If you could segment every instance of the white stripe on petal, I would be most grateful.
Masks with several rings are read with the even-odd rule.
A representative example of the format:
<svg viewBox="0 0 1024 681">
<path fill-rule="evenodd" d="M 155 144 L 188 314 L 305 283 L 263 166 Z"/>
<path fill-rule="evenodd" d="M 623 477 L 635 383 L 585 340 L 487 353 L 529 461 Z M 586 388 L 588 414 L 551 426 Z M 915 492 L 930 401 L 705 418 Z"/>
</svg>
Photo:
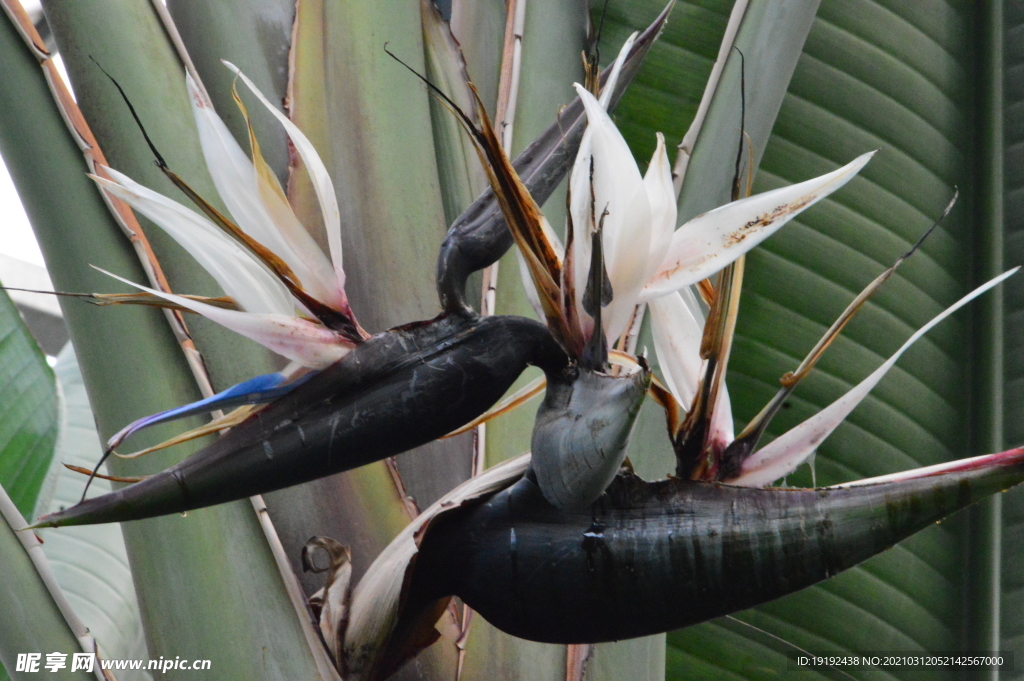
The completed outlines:
<svg viewBox="0 0 1024 681">
<path fill-rule="evenodd" d="M 339 285 L 343 290 L 345 279 L 342 258 L 341 225 L 339 208 L 331 179 L 325 166 L 311 142 L 292 121 L 268 101 L 253 83 L 234 65 L 229 62 L 222 62 L 240 78 L 284 127 L 308 171 L 320 204 L 325 227 L 327 232 L 331 255 Z"/>
<path fill-rule="evenodd" d="M 740 476 L 727 482 L 735 485 L 755 487 L 767 486 L 796 469 L 838 426 L 892 367 L 904 352 L 916 341 L 936 325 L 961 307 L 1018 271 L 1019 266 L 995 278 L 965 296 L 934 318 L 910 337 L 898 351 L 870 375 L 843 396 L 817 414 L 780 436 L 748 458 L 742 465 Z"/>
<path fill-rule="evenodd" d="M 289 292 L 271 271 L 244 248 L 205 217 L 166 197 L 135 182 L 121 173 L 109 168 L 103 168 L 115 181 L 91 176 L 101 187 L 147 217 L 160 227 L 192 255 L 202 267 L 210 273 L 227 295 L 231 296 L 245 311 L 257 313 L 272 313 L 290 315 L 294 310 L 294 302 Z"/>
<path fill-rule="evenodd" d="M 180 305 L 248 338 L 289 359 L 314 369 L 324 369 L 350 352 L 354 345 L 336 333 L 317 324 L 291 316 L 279 314 L 259 314 L 224 309 L 172 294 L 161 292 L 135 283 L 106 271 L 100 271 L 125 283 Z"/>
<path fill-rule="evenodd" d="M 696 217 L 679 228 L 673 235 L 668 253 L 641 295 L 641 300 L 646 301 L 700 281 L 729 264 L 761 242 L 799 213 L 844 185 L 868 162 L 875 152 L 868 152 L 842 168 L 817 178 L 736 201 Z"/>
</svg>

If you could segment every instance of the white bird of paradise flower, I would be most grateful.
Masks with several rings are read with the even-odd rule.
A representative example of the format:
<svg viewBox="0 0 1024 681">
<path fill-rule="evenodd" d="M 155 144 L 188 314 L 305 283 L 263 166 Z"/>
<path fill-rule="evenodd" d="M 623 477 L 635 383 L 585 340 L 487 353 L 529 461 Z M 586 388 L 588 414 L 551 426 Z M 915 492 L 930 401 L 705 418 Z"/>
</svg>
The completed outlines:
<svg viewBox="0 0 1024 681">
<path fill-rule="evenodd" d="M 113 180 L 92 177 L 105 190 L 149 218 L 185 248 L 213 277 L 239 309 L 229 309 L 126 282 L 163 299 L 204 316 L 259 343 L 281 355 L 311 369 L 323 369 L 347 354 L 365 335 L 358 327 L 345 294 L 339 209 L 330 177 L 310 141 L 285 115 L 276 109 L 235 65 L 224 62 L 282 124 L 310 174 L 318 198 L 329 241 L 330 261 L 296 218 L 275 175 L 263 159 L 254 135 L 250 129 L 252 160 L 245 153 L 190 75 L 186 79 L 202 151 L 214 184 L 236 226 L 257 245 L 256 252 L 228 234 L 210 218 L 137 183 L 118 171 L 106 168 Z M 356 333 L 331 328 L 318 318 L 315 302 L 351 321 Z M 286 265 L 288 278 L 272 270 L 273 263 L 259 255 L 259 245 Z"/>
<path fill-rule="evenodd" d="M 357 323 L 346 296 L 342 252 L 340 212 L 329 173 L 310 141 L 287 116 L 280 112 L 234 64 L 224 62 L 283 126 L 309 174 L 319 202 L 331 256 L 329 260 L 296 217 L 277 178 L 264 159 L 250 125 L 251 160 L 232 135 L 201 88 L 187 74 L 186 85 L 198 131 L 201 149 L 213 182 L 231 217 L 221 215 L 158 161 L 179 187 L 204 209 L 206 216 L 142 185 L 114 169 L 104 167 L 111 179 L 91 176 L 103 189 L 150 219 L 189 252 L 231 299 L 227 302 L 162 292 L 130 281 L 108 272 L 110 276 L 181 308 L 197 313 L 262 345 L 293 362 L 291 370 L 255 377 L 203 400 L 139 419 L 115 434 L 108 443 L 108 451 L 138 430 L 162 422 L 223 408 L 271 401 L 301 384 L 308 376 L 291 381 L 296 369 L 320 370 L 338 361 L 369 336 Z M 232 93 L 248 125 L 248 115 L 237 92 Z"/>
</svg>

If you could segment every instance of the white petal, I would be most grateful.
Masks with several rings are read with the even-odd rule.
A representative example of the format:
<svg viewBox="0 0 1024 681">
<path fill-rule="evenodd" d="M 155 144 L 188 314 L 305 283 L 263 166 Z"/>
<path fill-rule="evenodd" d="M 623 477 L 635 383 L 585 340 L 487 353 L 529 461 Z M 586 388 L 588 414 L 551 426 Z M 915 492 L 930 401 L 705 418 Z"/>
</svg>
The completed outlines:
<svg viewBox="0 0 1024 681">
<path fill-rule="evenodd" d="M 703 361 L 700 356 L 700 347 L 703 331 L 703 319 L 696 320 L 678 291 L 651 301 L 648 305 L 651 316 L 651 327 L 656 353 L 665 383 L 684 410 L 688 410 L 692 403 L 702 371 Z"/>
<path fill-rule="evenodd" d="M 651 243 L 649 259 L 650 267 L 646 278 L 653 277 L 670 246 L 678 215 L 675 193 L 672 180 L 672 173 L 667 154 L 663 135 L 659 131 L 657 135 L 657 145 L 644 179 L 651 211 Z"/>
<path fill-rule="evenodd" d="M 327 170 L 311 142 L 292 121 L 268 101 L 250 80 L 234 65 L 224 60 L 224 64 L 240 78 L 283 126 L 307 169 L 319 201 L 328 238 L 332 259 L 340 287 L 344 287 L 345 277 L 342 262 L 342 250 L 340 213 L 332 182 Z"/>
<path fill-rule="evenodd" d="M 200 265 L 210 273 L 227 295 L 231 296 L 245 311 L 257 313 L 272 313 L 290 315 L 294 309 L 294 302 L 289 292 L 271 271 L 236 241 L 203 216 L 170 199 L 135 182 L 126 176 L 110 168 L 103 168 L 116 182 L 93 176 L 94 180 L 112 195 L 125 202 L 157 224 L 194 257 Z"/>
<path fill-rule="evenodd" d="M 904 481 L 942 475 L 957 472 L 963 472 L 1001 465 L 1019 465 L 1024 454 L 1024 448 L 1015 448 L 1007 451 L 951 461 L 880 476 L 853 481 L 830 486 L 824 489 L 839 489 L 870 486 L 883 483 Z"/>
<path fill-rule="evenodd" d="M 730 400 L 727 387 L 724 380 L 718 392 L 717 403 L 712 413 L 708 440 L 718 443 L 719 452 L 723 450 L 735 439 L 734 424 Z"/>
<path fill-rule="evenodd" d="M 233 220 L 248 235 L 273 252 L 292 268 L 306 290 L 316 298 L 329 304 L 336 304 L 341 296 L 330 264 L 319 248 L 291 212 L 290 206 L 276 202 L 268 209 L 255 167 L 190 76 L 185 76 L 203 153 L 212 179 Z"/>
<path fill-rule="evenodd" d="M 706 362 L 700 358 L 700 346 L 703 334 L 704 316 L 695 297 L 688 288 L 653 300 L 648 304 L 651 314 L 651 327 L 656 352 L 665 382 L 684 412 L 690 410 L 701 377 L 705 371 Z M 709 439 L 718 442 L 723 448 L 734 439 L 734 430 L 730 399 L 724 383 L 720 388 L 710 427 Z"/>
<path fill-rule="evenodd" d="M 577 313 L 584 335 L 589 337 L 593 327 L 593 321 L 583 309 L 582 301 L 586 286 L 591 256 L 590 220 L 590 189 L 589 180 L 592 132 L 588 126 L 583 136 L 570 178 L 570 203 L 569 210 L 573 225 L 572 255 L 574 264 L 573 281 Z"/>
<path fill-rule="evenodd" d="M 695 283 L 711 275 L 750 250 L 798 214 L 845 184 L 868 162 L 875 152 L 868 152 L 842 168 L 817 178 L 736 201 L 696 217 L 679 228 L 673 235 L 668 253 L 640 298 L 645 301 Z"/>
<path fill-rule="evenodd" d="M 623 65 L 636 39 L 639 35 L 639 32 L 634 32 L 627 40 L 622 47 L 615 61 L 612 66 L 608 79 L 605 85 L 601 90 L 599 101 L 602 108 L 607 110 L 611 96 L 615 89 Z"/>
<path fill-rule="evenodd" d="M 603 219 L 603 243 L 606 268 L 614 297 L 602 314 L 606 334 L 610 343 L 617 339 L 629 322 L 640 291 L 647 278 L 651 228 L 650 208 L 644 183 L 631 152 L 622 135 L 594 97 L 581 86 L 576 84 L 577 91 L 582 100 L 588 116 L 588 132 L 592 134 L 593 179 L 596 217 L 594 223 L 601 224 L 603 211 L 609 211 Z M 589 166 L 586 174 L 585 197 L 589 202 Z M 583 268 L 584 279 L 590 264 L 589 260 L 575 265 Z"/>
<path fill-rule="evenodd" d="M 331 263 L 294 214 L 289 203 L 269 187 L 261 187 L 259 193 L 267 213 L 292 247 L 282 254 L 275 251 L 288 265 L 298 277 L 304 289 L 315 298 L 339 310 L 343 310 L 348 303 L 342 285 L 337 281 L 337 277 Z"/>
<path fill-rule="evenodd" d="M 289 359 L 314 369 L 324 369 L 351 351 L 353 344 L 332 331 L 311 322 L 287 315 L 240 312 L 217 307 L 176 295 L 162 292 L 140 285 L 106 271 L 99 270 L 125 283 L 180 305 L 248 338 Z"/>
<path fill-rule="evenodd" d="M 962 298 L 933 319 L 911 336 L 895 354 L 859 384 L 835 402 L 757 451 L 742 464 L 740 476 L 727 482 L 731 484 L 754 487 L 766 486 L 790 473 L 816 450 L 818 446 L 847 416 L 866 396 L 911 345 L 940 322 L 964 305 L 1016 272 L 1019 267 L 1005 273 L 981 286 Z"/>
</svg>

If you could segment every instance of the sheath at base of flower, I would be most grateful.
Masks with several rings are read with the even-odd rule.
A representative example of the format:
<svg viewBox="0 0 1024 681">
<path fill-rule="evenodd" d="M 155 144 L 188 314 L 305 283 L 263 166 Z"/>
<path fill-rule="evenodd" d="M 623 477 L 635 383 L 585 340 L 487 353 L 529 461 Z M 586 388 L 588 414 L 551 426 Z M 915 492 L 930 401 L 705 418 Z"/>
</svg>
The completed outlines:
<svg viewBox="0 0 1024 681">
<path fill-rule="evenodd" d="M 620 470 L 635 421 L 650 383 L 650 372 L 645 369 L 623 377 L 581 369 L 562 380 L 552 380 L 547 387 L 544 402 L 538 411 L 531 441 L 533 456 L 532 465 L 537 477 L 538 485 L 548 502 L 560 509 L 586 509 L 602 494 Z"/>
</svg>

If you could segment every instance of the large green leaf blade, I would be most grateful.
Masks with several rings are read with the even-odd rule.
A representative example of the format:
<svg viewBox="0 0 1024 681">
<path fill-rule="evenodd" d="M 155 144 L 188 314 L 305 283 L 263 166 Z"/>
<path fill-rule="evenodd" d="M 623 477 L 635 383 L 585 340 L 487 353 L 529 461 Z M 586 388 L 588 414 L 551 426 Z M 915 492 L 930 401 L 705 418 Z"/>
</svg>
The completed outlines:
<svg viewBox="0 0 1024 681">
<path fill-rule="evenodd" d="M 43 549 L 52 567 L 54 576 L 75 611 L 97 640 L 100 652 L 106 659 L 143 659 L 147 657 L 146 643 L 128 559 L 120 526 L 115 524 L 37 531 L 44 540 Z M 88 469 L 95 465 L 103 451 L 73 347 L 68 343 L 58 357 L 54 370 L 60 385 L 62 397 L 61 425 L 54 458 L 48 477 L 48 487 L 36 502 L 35 517 L 71 506 L 80 500 L 84 476 L 63 466 L 69 464 Z M 147 671 L 120 670 L 117 675 L 121 681 L 144 681 L 152 678 Z M 111 491 L 111 483 L 97 478 L 90 488 L 89 497 Z"/>
<path fill-rule="evenodd" d="M 44 484 L 57 433 L 57 391 L 53 373 L 6 292 L 0 290 L 0 383 L 9 387 L 0 398 L 0 487 L 12 491 L 11 500 L 20 515 L 28 517 Z M 10 678 L 0 663 L 0 679 Z M 20 546 L 15 549 L 13 541 L 8 550 L 19 550 Z M 31 575 L 26 574 L 21 577 L 31 581 Z M 5 651 L 6 658 L 11 651 Z"/>
<path fill-rule="evenodd" d="M 665 135 L 667 148 L 674 149 L 682 139 L 695 115 L 719 49 L 733 3 L 729 0 L 714 0 L 710 2 L 679 1 L 674 8 L 662 35 L 652 48 L 643 66 L 618 106 L 613 117 L 641 165 L 647 162 L 655 148 L 655 132 L 661 132 Z M 620 0 L 609 3 L 604 19 L 601 46 L 602 63 L 613 59 L 616 51 L 630 33 L 644 26 L 659 13 L 665 4 L 655 0 Z M 599 21 L 604 2 L 592 2 L 593 21 Z"/>
<path fill-rule="evenodd" d="M 22 515 L 30 516 L 50 465 L 58 427 L 56 386 L 54 376 L 43 354 L 25 326 L 16 308 L 5 291 L 0 291 L 0 384 L 5 388 L 0 394 L 0 485 L 8 490 L 12 500 Z"/>
<path fill-rule="evenodd" d="M 964 125 L 973 113 L 965 82 L 972 58 L 969 8 L 940 2 L 929 8 L 867 2 L 823 2 L 782 107 L 755 184 L 756 192 L 815 176 L 875 147 L 882 152 L 846 189 L 803 216 L 749 257 L 745 295 L 729 381 L 738 421 L 749 419 L 776 389 L 778 376 L 794 366 L 858 290 L 908 248 L 941 210 L 956 184 L 970 188 L 970 136 Z M 814 651 L 954 650 L 963 644 L 961 550 L 962 530 L 955 521 L 918 534 L 891 551 L 823 584 L 738 617 L 795 646 Z M 959 315 L 928 335 L 819 450 L 816 475 L 818 485 L 885 473 L 967 455 L 967 377 L 972 339 L 966 315 Z M 769 433 L 776 436 L 829 403 L 879 364 L 915 328 L 967 290 L 971 280 L 970 262 L 961 255 L 973 248 L 969 211 L 960 208 L 881 291 L 824 357 L 815 374 L 800 387 Z M 786 657 L 769 654 L 764 635 L 742 635 L 735 648 L 756 657 L 763 651 L 763 664 L 752 668 L 742 654 L 709 659 L 705 652 L 729 625 L 715 622 L 673 634 L 672 644 L 721 672 L 749 678 L 772 678 L 786 669 Z M 916 672 L 892 668 L 885 673 L 897 678 L 911 678 Z M 807 471 L 791 476 L 791 483 L 811 484 Z M 944 678 L 953 671 L 934 669 L 930 678 Z"/>
</svg>

